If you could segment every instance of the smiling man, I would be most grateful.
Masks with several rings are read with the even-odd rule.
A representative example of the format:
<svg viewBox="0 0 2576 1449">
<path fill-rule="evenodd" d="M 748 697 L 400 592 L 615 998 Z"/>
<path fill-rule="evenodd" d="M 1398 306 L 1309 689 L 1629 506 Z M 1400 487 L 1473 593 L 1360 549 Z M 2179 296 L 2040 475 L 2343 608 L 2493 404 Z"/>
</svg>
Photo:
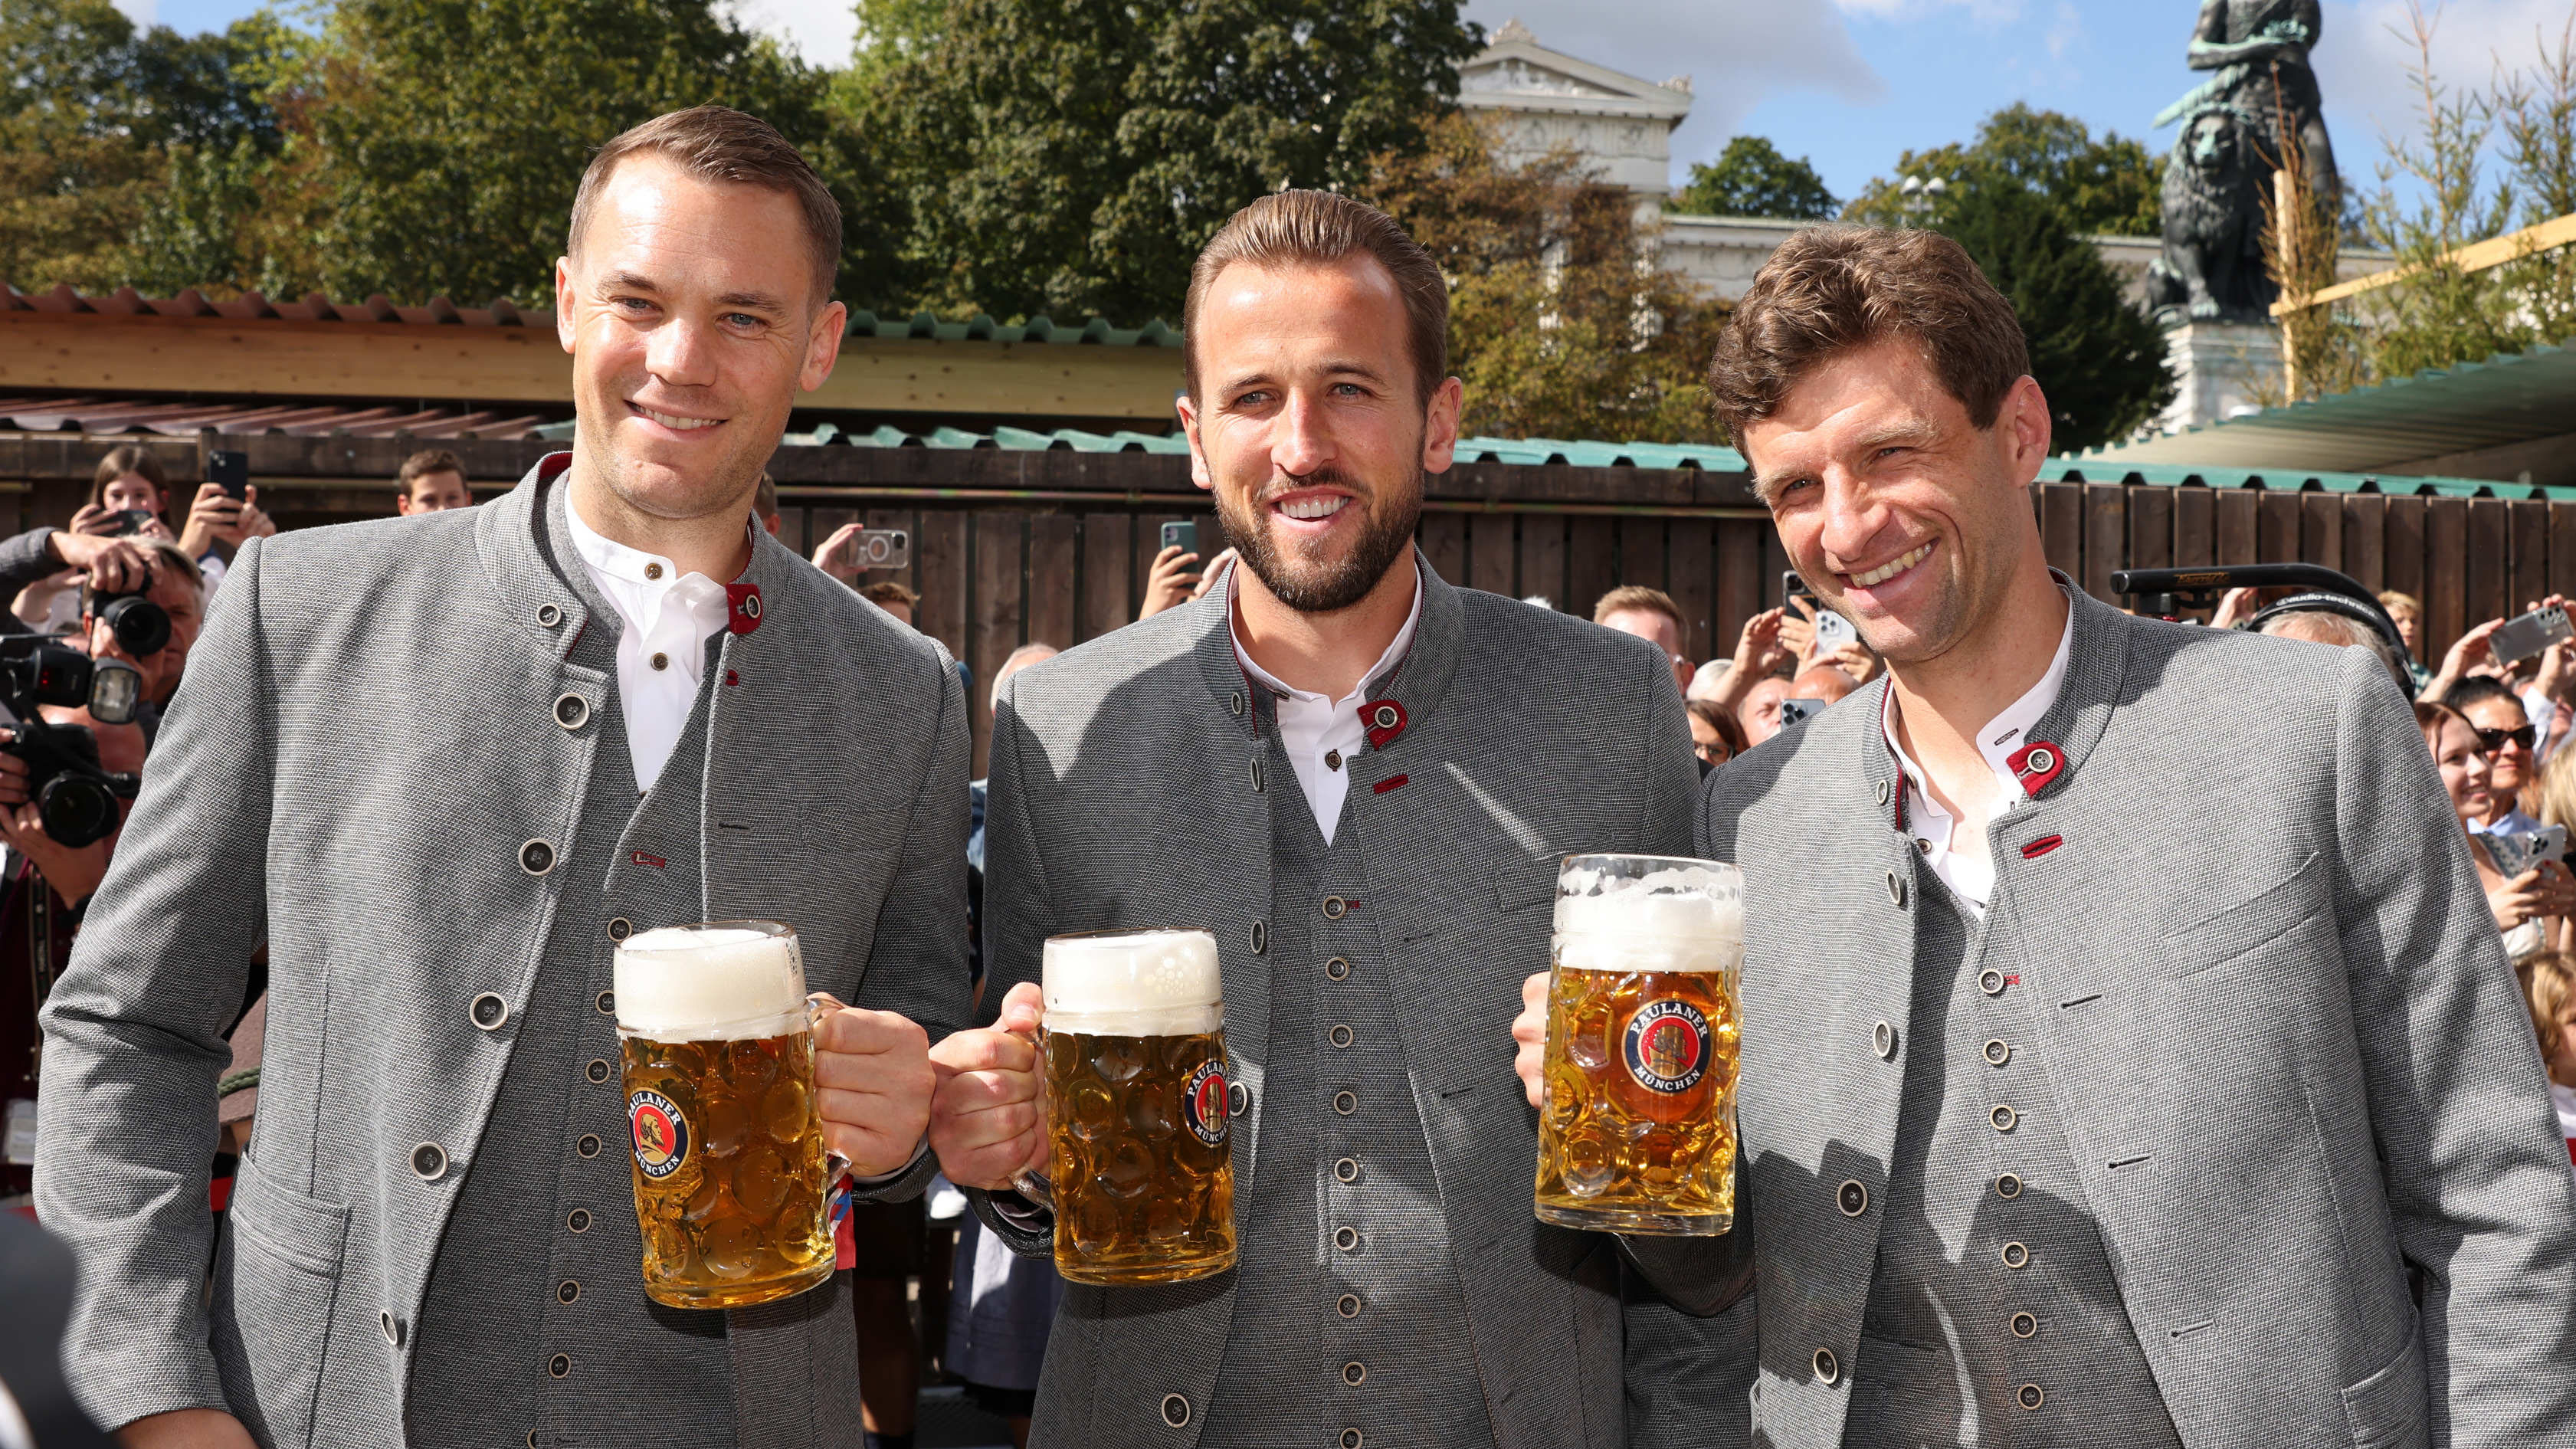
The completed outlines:
<svg viewBox="0 0 2576 1449">
<path fill-rule="evenodd" d="M 713 919 L 771 918 L 799 931 L 808 985 L 852 1002 L 817 1027 L 816 1099 L 827 1139 L 874 1197 L 915 1194 L 928 1177 L 929 1036 L 965 1018 L 966 711 L 947 657 L 751 526 L 754 490 L 796 398 L 829 375 L 840 341 L 839 210 L 808 164 L 763 122 L 705 106 L 661 117 L 609 142 L 583 176 L 555 289 L 579 410 L 574 446 L 483 507 L 278 535 L 246 544 L 189 663 L 113 866 L 47 1009 L 37 1205 L 81 1256 L 82 1286 L 64 1361 L 85 1407 L 131 1446 L 649 1445 L 856 1449 L 862 1435 L 846 1274 L 799 1297 L 731 1312 L 663 1308 L 644 1296 L 611 982 L 614 947 L 636 931 Z M 244 1007 L 245 963 L 265 943 L 271 975 L 260 1111 L 219 1244 L 206 1207 L 225 1034 Z M 710 1170 L 741 1149 L 713 1129 L 698 1139 Z"/>
<path fill-rule="evenodd" d="M 1639 1302 L 1623 1335 L 1623 1270 L 1612 1240 L 1534 1222 L 1535 1133 L 1496 1041 L 1521 972 L 1546 961 L 1557 860 L 1575 850 L 1684 851 L 1695 768 L 1671 666 L 1648 642 L 1441 580 L 1412 542 L 1428 474 L 1450 466 L 1463 389 L 1446 368 L 1446 288 L 1431 258 L 1384 215 L 1334 194 L 1291 190 L 1255 201 L 1223 226 L 1197 261 L 1186 296 L 1186 425 L 1197 484 L 1211 493 L 1241 562 L 1204 596 L 1013 677 L 996 706 L 987 834 L 986 950 L 1000 1022 L 940 1044 L 932 1143 L 997 1233 L 1025 1254 L 1051 1250 L 1053 1218 L 1006 1186 L 1043 1155 L 1036 1051 L 1041 943 L 1052 934 L 1111 928 L 1203 926 L 1215 934 L 1222 967 L 1233 1164 L 1240 1266 L 1219 1276 L 1165 1286 L 1067 1287 L 1038 1390 L 1032 1444 L 1070 1449 L 1168 1445 L 1562 1449 L 1705 1441 L 1688 1402 L 1721 1378 L 1694 1325 Z M 1650 1388 L 1628 1366 L 1651 1356 L 1674 1367 Z"/>
<path fill-rule="evenodd" d="M 1740 1120 L 1750 1230 L 1710 1245 L 1638 1245 L 1669 1287 L 1711 1309 L 1752 1284 L 1760 1326 L 1754 1433 L 1775 1446 L 2521 1445 L 2564 1436 L 2575 1410 L 2576 1303 L 2576 1198 L 2512 972 L 2408 707 L 2374 655 L 2128 617 L 2047 568 L 2028 490 L 2048 454 L 2051 418 L 2011 308 L 1957 245 L 1933 233 L 1831 228 L 1792 237 L 1739 304 L 1710 369 L 1718 415 L 1747 456 L 1791 563 L 1888 663 L 1892 675 L 1711 777 L 1697 829 L 1702 851 L 1744 868 L 1747 906 Z M 1523 1078 L 1535 1081 L 1536 1016 L 1521 1021 Z"/>
</svg>

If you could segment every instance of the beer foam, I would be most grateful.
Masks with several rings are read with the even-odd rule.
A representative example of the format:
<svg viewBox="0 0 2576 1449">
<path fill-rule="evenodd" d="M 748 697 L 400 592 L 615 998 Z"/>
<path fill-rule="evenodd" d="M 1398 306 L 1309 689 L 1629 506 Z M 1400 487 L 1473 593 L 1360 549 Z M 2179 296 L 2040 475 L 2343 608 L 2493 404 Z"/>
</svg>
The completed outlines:
<svg viewBox="0 0 2576 1449">
<path fill-rule="evenodd" d="M 1222 975 L 1214 937 L 1205 931 L 1164 930 L 1049 938 L 1043 949 L 1044 1024 L 1048 1029 L 1090 1035 L 1189 1035 L 1217 1030 L 1222 1021 Z"/>
<path fill-rule="evenodd" d="M 1730 970 L 1740 968 L 1743 955 L 1743 906 L 1738 876 L 1686 864 L 1628 879 L 1582 868 L 1564 874 L 1553 917 L 1560 963 L 1574 969 L 1629 972 Z"/>
<path fill-rule="evenodd" d="M 801 1027 L 806 1018 L 806 986 L 796 939 L 749 928 L 721 927 L 707 929 L 665 928 L 639 933 L 618 946 L 612 974 L 620 1030 L 661 1041 L 740 1040 L 782 1035 Z"/>
</svg>

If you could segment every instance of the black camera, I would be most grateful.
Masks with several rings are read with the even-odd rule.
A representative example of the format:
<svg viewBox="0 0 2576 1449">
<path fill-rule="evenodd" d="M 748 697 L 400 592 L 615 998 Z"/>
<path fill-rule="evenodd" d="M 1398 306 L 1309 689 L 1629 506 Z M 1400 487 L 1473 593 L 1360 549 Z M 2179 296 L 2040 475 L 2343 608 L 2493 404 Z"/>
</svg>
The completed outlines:
<svg viewBox="0 0 2576 1449">
<path fill-rule="evenodd" d="M 133 658 L 146 659 L 168 645 L 173 624 L 167 611 L 145 595 L 151 585 L 148 577 L 142 589 L 118 594 L 94 593 L 89 596 L 89 610 L 94 618 L 109 627 L 121 648 Z"/>
<path fill-rule="evenodd" d="M 101 724 L 131 723 L 142 704 L 142 677 L 134 668 L 115 661 L 95 661 L 76 650 L 40 637 L 18 636 L 0 644 L 0 683 L 18 720 L 0 751 L 16 756 L 28 765 L 28 787 L 46 834 L 61 845 L 78 848 L 104 838 L 118 827 L 117 800 L 133 800 L 139 788 L 138 775 L 105 771 L 101 764 L 95 735 L 87 727 L 44 722 L 38 708 L 46 704 L 86 709 Z"/>
</svg>

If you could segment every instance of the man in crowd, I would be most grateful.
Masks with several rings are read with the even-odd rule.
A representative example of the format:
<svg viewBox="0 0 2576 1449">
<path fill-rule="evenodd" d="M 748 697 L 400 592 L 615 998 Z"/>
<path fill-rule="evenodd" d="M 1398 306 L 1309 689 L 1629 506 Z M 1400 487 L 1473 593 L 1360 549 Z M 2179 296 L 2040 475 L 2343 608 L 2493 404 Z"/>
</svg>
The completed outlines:
<svg viewBox="0 0 2576 1449">
<path fill-rule="evenodd" d="M 1593 619 L 1596 624 L 1643 638 L 1656 645 L 1668 658 L 1679 688 L 1687 695 L 1696 669 L 1682 650 L 1687 630 L 1678 605 L 1663 591 L 1644 586 L 1628 585 L 1611 590 L 1597 602 Z"/>
<path fill-rule="evenodd" d="M 858 590 L 861 597 L 878 606 L 897 621 L 908 627 L 913 627 L 919 596 L 906 585 L 889 580 L 869 584 Z"/>
<path fill-rule="evenodd" d="M 148 540 L 83 533 L 47 527 L 35 529 L 0 542 L 0 596 L 14 597 L 19 591 L 66 570 L 80 571 L 93 590 L 113 594 L 144 587 L 150 570 Z M 31 633 L 31 626 L 6 610 L 0 610 L 0 633 Z"/>
<path fill-rule="evenodd" d="M 1072 650 L 1005 688 L 993 731 L 985 939 L 998 1025 L 942 1042 L 932 1141 L 991 1229 L 1026 1254 L 1050 1250 L 1052 1215 L 1007 1187 L 1045 1155 L 1037 1099 L 1040 943 L 1050 934 L 1202 923 L 1215 934 L 1223 969 L 1240 1267 L 1226 1276 L 1162 1286 L 1069 1286 L 1047 1352 L 1033 1443 L 1070 1446 L 1614 1446 L 1641 1432 L 1624 1414 L 1619 1257 L 1612 1239 L 1532 1223 L 1533 1124 L 1501 1062 L 1476 1042 L 1502 1030 L 1519 964 L 1545 960 L 1558 857 L 1577 848 L 1682 852 L 1694 768 L 1668 657 L 1639 641 L 1440 580 L 1412 544 L 1426 473 L 1451 466 L 1462 392 L 1446 368 L 1446 291 L 1435 262 L 1384 215 L 1335 194 L 1291 190 L 1256 200 L 1222 227 L 1196 262 L 1186 295 L 1183 418 L 1197 484 L 1213 494 L 1240 563 L 1203 597 Z M 1693 1389 L 1722 1380 L 1706 1359 L 1674 1375 Z M 1624 1335 L 1631 1354 L 1661 1343 L 1662 1323 Z"/>
<path fill-rule="evenodd" d="M 449 449 L 424 449 L 411 454 L 398 469 L 397 509 L 400 516 L 412 516 L 472 507 L 474 503 L 461 460 Z"/>
<path fill-rule="evenodd" d="M 1709 778 L 1698 843 L 1747 872 L 1740 1121 L 1749 1219 L 1723 1240 L 1635 1244 L 1663 1283 L 1711 1308 L 1753 1284 L 1761 1359 L 1753 1433 L 1773 1444 L 2523 1445 L 2563 1436 L 2576 1408 L 2576 1362 L 2576 1203 L 2527 1021 L 2458 829 L 2401 694 L 2371 656 L 2128 617 L 2048 570 L 2026 492 L 2048 454 L 2051 419 L 2010 306 L 1955 243 L 1933 232 L 1835 228 L 1787 240 L 1739 304 L 1711 365 L 1711 393 L 1798 570 L 1890 663 L 1892 680 Z M 1516 1026 L 1534 1097 L 1541 1021 L 1535 1004 Z"/>
<path fill-rule="evenodd" d="M 579 187 L 555 291 L 577 399 L 576 439 L 488 508 L 306 531 L 247 542 L 159 740 L 139 804 L 47 1013 L 37 1207 L 82 1259 L 82 1291 L 64 1358 L 85 1406 L 130 1445 L 714 1443 L 855 1449 L 861 1434 L 846 1283 L 730 1313 L 653 1306 L 641 1286 L 611 972 L 614 945 L 636 931 L 706 919 L 773 918 L 797 927 L 808 985 L 861 1004 L 823 1012 L 815 1036 L 823 1135 L 873 1197 L 913 1194 L 928 1177 L 926 1033 L 964 1019 L 965 707 L 940 649 L 861 604 L 748 523 L 754 486 L 798 395 L 822 384 L 838 353 L 839 210 L 812 168 L 765 123 L 712 105 L 653 119 L 597 151 Z M 243 1004 L 245 964 L 265 939 L 271 968 L 259 1114 L 208 1288 L 207 1177 L 227 1028 Z"/>
<path fill-rule="evenodd" d="M 2363 649 L 2382 661 L 2399 688 L 2411 697 L 2415 683 L 2395 652 L 2375 629 L 2358 619 L 2334 608 L 2292 608 L 2264 620 L 2256 631 L 2268 636 L 2297 639 L 2337 647 Z"/>
</svg>

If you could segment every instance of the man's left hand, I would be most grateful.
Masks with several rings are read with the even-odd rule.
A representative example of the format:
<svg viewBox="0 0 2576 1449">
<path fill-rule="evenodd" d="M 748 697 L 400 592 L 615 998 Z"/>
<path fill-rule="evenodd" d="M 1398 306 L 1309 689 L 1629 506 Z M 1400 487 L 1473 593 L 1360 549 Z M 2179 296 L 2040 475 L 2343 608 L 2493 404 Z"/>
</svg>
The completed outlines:
<svg viewBox="0 0 2576 1449">
<path fill-rule="evenodd" d="M 828 998 L 815 1030 L 817 1102 L 827 1147 L 846 1158 L 854 1176 L 873 1177 L 896 1171 L 911 1161 L 928 1125 L 934 1080 L 925 1030 L 900 1014 L 844 1006 Z"/>
</svg>

